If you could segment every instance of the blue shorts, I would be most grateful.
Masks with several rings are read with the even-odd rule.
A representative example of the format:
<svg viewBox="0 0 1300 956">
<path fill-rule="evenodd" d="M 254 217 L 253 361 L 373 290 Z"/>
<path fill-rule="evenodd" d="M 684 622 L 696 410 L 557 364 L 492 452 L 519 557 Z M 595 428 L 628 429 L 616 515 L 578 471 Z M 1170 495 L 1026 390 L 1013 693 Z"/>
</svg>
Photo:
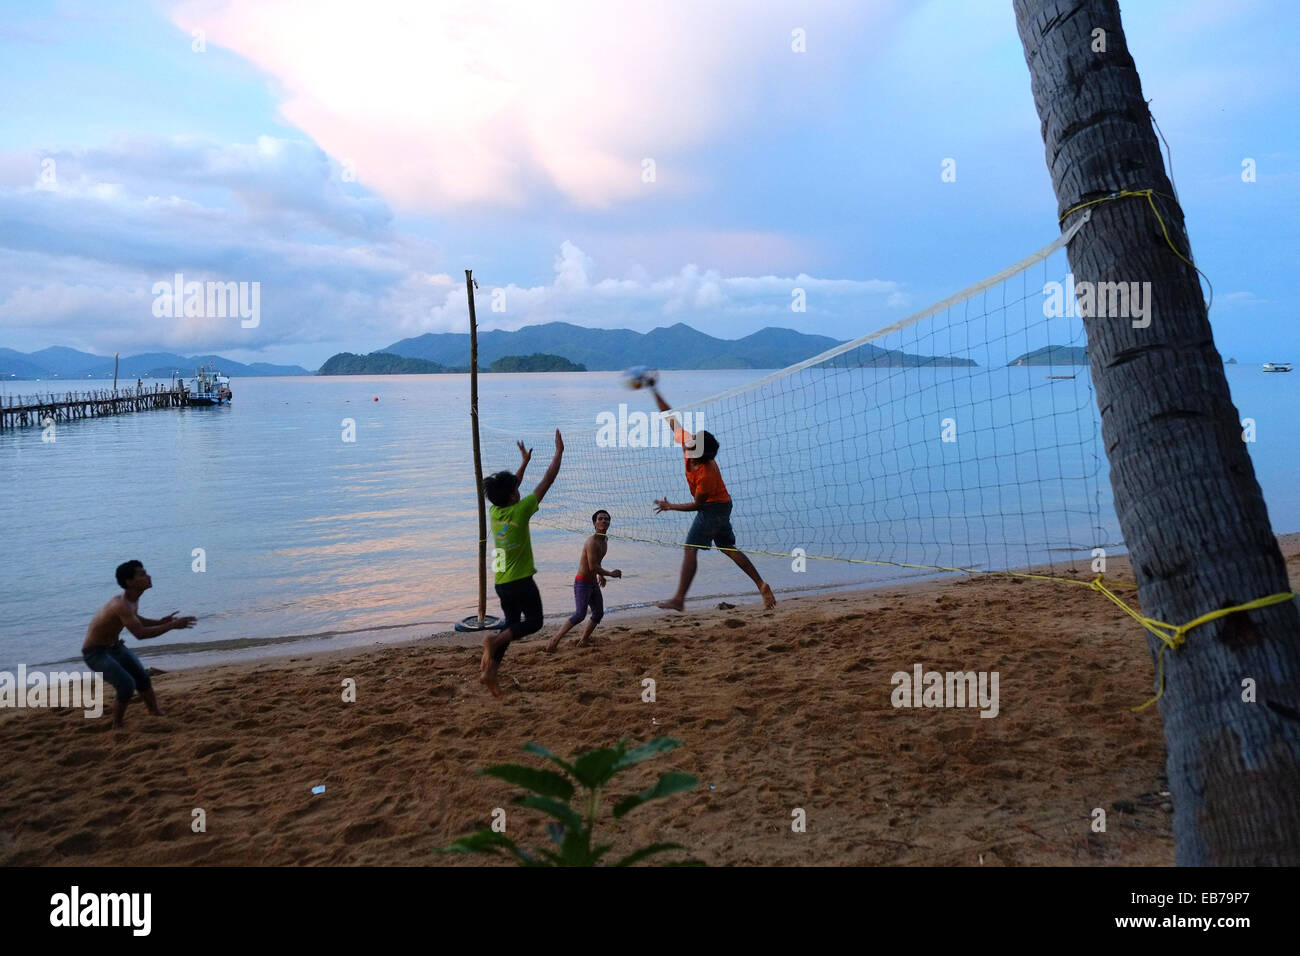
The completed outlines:
<svg viewBox="0 0 1300 956">
<path fill-rule="evenodd" d="M 83 659 L 92 669 L 103 673 L 106 679 L 116 690 L 118 701 L 128 701 L 137 689 L 147 691 L 152 689 L 151 681 L 146 670 L 139 660 L 123 641 L 119 640 L 115 645 L 105 648 L 97 648 L 83 652 Z"/>
<path fill-rule="evenodd" d="M 732 501 L 706 503 L 697 511 L 686 540 L 686 545 L 707 550 L 713 542 L 720 548 L 734 549 L 736 542 L 730 520 Z"/>
</svg>

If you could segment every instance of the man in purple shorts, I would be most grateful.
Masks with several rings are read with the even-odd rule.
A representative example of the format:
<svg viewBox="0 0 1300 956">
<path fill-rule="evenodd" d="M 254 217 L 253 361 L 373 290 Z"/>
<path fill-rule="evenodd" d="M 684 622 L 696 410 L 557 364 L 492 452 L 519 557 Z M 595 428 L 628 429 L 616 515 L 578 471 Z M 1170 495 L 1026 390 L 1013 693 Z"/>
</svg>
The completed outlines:
<svg viewBox="0 0 1300 956">
<path fill-rule="evenodd" d="M 605 586 L 607 577 L 621 578 L 621 570 L 606 570 L 600 565 L 607 552 L 607 532 L 611 522 L 610 514 L 602 509 L 593 514 L 592 519 L 595 532 L 584 544 L 574 584 L 575 612 L 548 643 L 545 648 L 549 652 L 553 652 L 571 628 L 582 622 L 590 608 L 591 618 L 576 645 L 584 647 L 588 639 L 604 615 L 604 607 L 601 589 Z"/>
</svg>

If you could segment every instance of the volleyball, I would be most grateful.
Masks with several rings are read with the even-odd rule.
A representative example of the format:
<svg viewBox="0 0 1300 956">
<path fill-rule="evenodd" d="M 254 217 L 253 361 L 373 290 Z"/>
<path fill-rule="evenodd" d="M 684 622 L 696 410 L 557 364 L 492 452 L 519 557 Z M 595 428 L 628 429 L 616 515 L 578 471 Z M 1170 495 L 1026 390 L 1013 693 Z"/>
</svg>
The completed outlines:
<svg viewBox="0 0 1300 956">
<path fill-rule="evenodd" d="M 632 389 L 637 389 L 654 386 L 657 381 L 657 372 L 644 366 L 637 366 L 627 370 L 624 374 L 624 379 L 627 386 Z"/>
</svg>

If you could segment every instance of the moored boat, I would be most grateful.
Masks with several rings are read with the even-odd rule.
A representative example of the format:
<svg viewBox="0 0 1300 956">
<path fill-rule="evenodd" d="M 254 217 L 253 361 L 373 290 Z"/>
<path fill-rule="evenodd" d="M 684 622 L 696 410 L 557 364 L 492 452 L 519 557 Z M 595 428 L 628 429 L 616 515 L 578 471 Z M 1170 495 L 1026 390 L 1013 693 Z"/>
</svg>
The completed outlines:
<svg viewBox="0 0 1300 956">
<path fill-rule="evenodd" d="M 194 379 L 185 384 L 184 403 L 189 406 L 213 406 L 230 404 L 232 397 L 229 378 L 214 370 L 210 362 L 207 368 L 200 367 L 196 372 Z"/>
</svg>

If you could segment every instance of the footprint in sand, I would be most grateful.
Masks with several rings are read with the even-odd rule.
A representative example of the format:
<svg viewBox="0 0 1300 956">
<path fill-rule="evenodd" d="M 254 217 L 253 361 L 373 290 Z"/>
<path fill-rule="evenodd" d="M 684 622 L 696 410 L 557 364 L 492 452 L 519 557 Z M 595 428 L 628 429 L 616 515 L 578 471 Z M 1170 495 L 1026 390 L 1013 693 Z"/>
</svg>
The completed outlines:
<svg viewBox="0 0 1300 956">
<path fill-rule="evenodd" d="M 194 752 L 194 757 L 197 759 L 231 748 L 235 746 L 235 741 L 229 740 L 216 740 L 207 742 L 198 746 Z"/>
<path fill-rule="evenodd" d="M 95 763 L 102 754 L 101 748 L 77 748 L 61 756 L 56 762 L 61 766 L 72 766 L 85 763 Z"/>
<path fill-rule="evenodd" d="M 386 821 L 379 819 L 350 825 L 343 831 L 342 838 L 345 844 L 353 845 L 374 839 L 385 837 L 391 835 L 392 829 Z"/>
<path fill-rule="evenodd" d="M 167 822 L 154 833 L 157 839 L 163 841 L 171 841 L 186 835 L 191 832 L 190 824 L 177 820 Z"/>
<path fill-rule="evenodd" d="M 55 849 L 62 854 L 75 856 L 80 855 L 87 855 L 95 852 L 99 846 L 99 837 L 92 831 L 81 831 L 67 837 L 61 841 L 55 844 Z"/>
</svg>

